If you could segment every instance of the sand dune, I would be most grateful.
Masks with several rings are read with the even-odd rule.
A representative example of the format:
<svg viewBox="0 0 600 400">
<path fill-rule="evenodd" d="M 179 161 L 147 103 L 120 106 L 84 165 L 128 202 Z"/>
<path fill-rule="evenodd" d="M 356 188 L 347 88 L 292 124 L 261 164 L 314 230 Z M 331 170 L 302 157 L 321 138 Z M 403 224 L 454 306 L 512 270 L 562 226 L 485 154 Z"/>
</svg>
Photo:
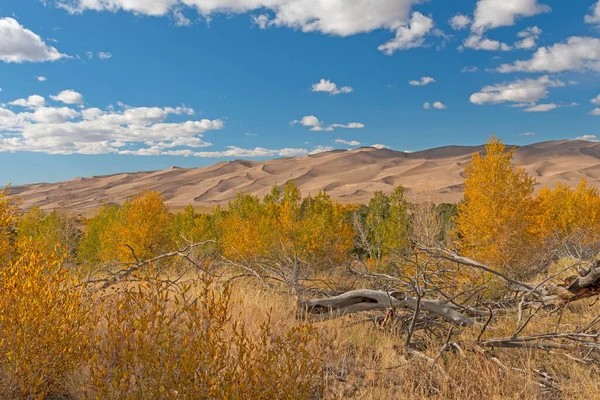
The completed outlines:
<svg viewBox="0 0 600 400">
<path fill-rule="evenodd" d="M 456 202 L 462 199 L 464 166 L 468 164 L 472 153 L 483 150 L 483 146 L 447 146 L 413 153 L 399 152 L 387 149 L 363 148 L 348 151 L 338 150 L 295 158 L 277 159 L 259 162 L 240 160 L 218 163 L 204 168 L 184 168 L 174 167 L 160 171 L 128 173 L 74 179 L 66 182 L 30 184 L 13 188 L 13 193 L 24 199 L 23 208 L 39 206 L 45 209 L 52 209 L 65 202 L 79 212 L 86 214 L 93 212 L 103 203 L 121 203 L 141 189 L 159 190 L 173 209 L 179 209 L 189 204 L 202 209 L 226 203 L 241 191 L 262 197 L 275 185 L 281 186 L 293 179 L 304 194 L 315 194 L 320 190 L 326 191 L 333 198 L 345 203 L 366 203 L 376 190 L 390 192 L 398 185 L 403 185 L 409 193 L 428 187 L 437 191 L 439 202 Z M 593 186 L 600 187 L 600 143 L 581 141 L 552 141 L 518 147 L 514 154 L 514 164 L 524 168 L 537 179 L 538 186 L 555 186 L 558 181 L 575 187 L 584 177 Z"/>
</svg>

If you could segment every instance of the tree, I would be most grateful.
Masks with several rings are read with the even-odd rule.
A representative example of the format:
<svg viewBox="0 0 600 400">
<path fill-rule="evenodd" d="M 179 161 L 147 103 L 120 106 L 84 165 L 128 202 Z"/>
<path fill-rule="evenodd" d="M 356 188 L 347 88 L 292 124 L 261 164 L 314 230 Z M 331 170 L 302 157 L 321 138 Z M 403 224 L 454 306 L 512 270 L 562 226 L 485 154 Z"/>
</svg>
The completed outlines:
<svg viewBox="0 0 600 400">
<path fill-rule="evenodd" d="M 458 214 L 455 220 L 457 233 L 462 252 L 466 255 L 488 263 L 495 267 L 505 269 L 518 274 L 527 274 L 523 267 L 529 249 L 533 247 L 536 240 L 536 202 L 532 196 L 535 180 L 521 168 L 517 169 L 511 165 L 514 148 L 505 152 L 505 145 L 493 135 L 485 145 L 485 156 L 474 152 L 471 164 L 466 167 L 464 201 L 458 205 Z"/>
<path fill-rule="evenodd" d="M 115 206 L 104 206 L 97 215 L 89 221 L 86 234 L 81 247 L 80 258 L 85 259 L 89 262 L 98 262 L 106 264 L 117 262 L 135 263 L 134 253 L 138 260 L 146 260 L 170 250 L 174 247 L 171 218 L 168 207 L 164 202 L 162 197 L 158 192 L 146 191 L 136 195 L 121 207 Z"/>
<path fill-rule="evenodd" d="M 590 187 L 584 178 L 574 191 L 566 185 L 558 183 L 556 188 L 552 190 L 546 187 L 541 190 L 538 197 L 540 212 L 539 227 L 540 233 L 550 252 L 559 257 L 571 257 L 590 261 L 594 260 L 600 250 L 600 194 L 597 189 Z"/>
<path fill-rule="evenodd" d="M 353 223 L 356 234 L 356 245 L 360 253 L 364 253 L 377 269 L 384 259 L 393 252 L 404 248 L 408 242 L 408 203 L 404 195 L 404 187 L 398 186 L 391 195 L 387 195 L 380 191 L 375 192 L 365 212 L 354 212 Z"/>
<path fill-rule="evenodd" d="M 75 259 L 77 252 L 77 247 L 81 232 L 76 226 L 76 221 L 74 217 L 61 209 L 47 213 L 38 207 L 34 207 L 26 213 L 18 220 L 16 228 L 18 242 L 25 241 L 29 242 L 34 246 L 45 254 L 48 255 L 56 253 L 67 261 L 71 261 Z"/>
</svg>

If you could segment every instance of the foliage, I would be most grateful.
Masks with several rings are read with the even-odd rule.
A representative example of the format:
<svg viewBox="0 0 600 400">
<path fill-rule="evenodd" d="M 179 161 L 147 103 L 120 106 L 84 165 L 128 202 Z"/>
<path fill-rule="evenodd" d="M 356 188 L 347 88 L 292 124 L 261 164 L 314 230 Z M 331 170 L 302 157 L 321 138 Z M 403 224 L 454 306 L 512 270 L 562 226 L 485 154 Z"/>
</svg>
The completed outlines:
<svg viewBox="0 0 600 400">
<path fill-rule="evenodd" d="M 173 240 L 171 218 L 168 207 L 164 202 L 162 196 L 157 192 L 146 191 L 138 194 L 126 202 L 122 207 L 104 206 L 97 215 L 88 224 L 89 228 L 81 246 L 83 256 L 93 262 L 97 260 L 104 264 L 117 263 L 129 263 L 136 262 L 135 256 L 139 260 L 145 260 L 173 249 Z"/>
<path fill-rule="evenodd" d="M 84 298 L 82 289 L 75 288 L 67 272 L 62 266 L 62 258 L 46 254 L 31 243 L 21 242 L 19 251 L 20 256 L 12 262 L 0 268 L 0 398 L 43 398 L 48 395 L 60 393 L 64 388 L 68 375 L 72 373 L 89 354 L 90 338 L 90 331 L 94 323 L 90 302 Z"/>
<path fill-rule="evenodd" d="M 0 262 L 7 262 L 13 253 L 14 239 L 15 234 L 14 230 L 17 220 L 17 214 L 19 205 L 19 201 L 10 197 L 10 188 L 8 186 L 0 190 Z"/>
<path fill-rule="evenodd" d="M 369 203 L 368 207 L 362 212 L 355 212 L 353 221 L 356 234 L 356 245 L 359 252 L 365 254 L 374 262 L 376 267 L 381 263 L 383 259 L 394 251 L 404 248 L 408 245 L 408 203 L 404 195 L 404 189 L 399 185 L 392 194 L 387 195 L 380 191 L 375 192 Z"/>
<path fill-rule="evenodd" d="M 105 204 L 99 210 L 94 217 L 87 221 L 85 233 L 79 245 L 78 254 L 78 261 L 83 264 L 89 266 L 96 266 L 102 263 L 104 258 L 108 259 L 113 258 L 105 256 L 107 246 L 106 242 L 109 230 L 111 230 L 116 220 L 120 207 L 113 204 Z"/>
<path fill-rule="evenodd" d="M 522 169 L 516 169 L 511 164 L 514 149 L 506 151 L 503 142 L 493 136 L 485 146 L 485 155 L 473 154 L 472 163 L 466 169 L 464 200 L 458 207 L 458 214 L 455 220 L 457 233 L 462 252 L 466 255 L 517 274 L 527 274 L 528 272 L 523 266 L 531 248 L 536 246 L 536 202 L 533 195 L 535 180 Z"/>
<path fill-rule="evenodd" d="M 230 312 L 231 292 L 227 285 L 219 292 L 210 279 L 202 277 L 193 284 L 178 286 L 160 280 L 159 276 L 151 272 L 138 285 L 125 284 L 113 299 L 114 304 L 107 311 L 102 329 L 98 330 L 97 347 L 90 363 L 91 382 L 95 397 L 103 399 L 151 398 L 156 399 L 192 399 L 197 398 L 230 399 L 254 398 L 309 399 L 321 391 L 321 362 L 318 356 L 319 347 L 314 329 L 309 326 L 293 327 L 282 335 L 274 335 L 268 322 L 260 326 L 257 338 L 253 338 L 241 323 L 233 322 Z"/>
<path fill-rule="evenodd" d="M 538 197 L 540 210 L 539 227 L 540 233 L 548 245 L 560 251 L 559 256 L 566 256 L 593 260 L 600 250 L 600 194 L 597 189 L 590 187 L 584 179 L 574 190 L 566 185 L 558 183 L 556 188 L 552 190 L 546 187 L 541 190 Z"/>
<path fill-rule="evenodd" d="M 29 241 L 38 248 L 45 254 L 49 256 L 55 253 L 67 260 L 73 260 L 77 253 L 77 246 L 81 232 L 76 227 L 76 223 L 75 218 L 66 213 L 64 210 L 55 210 L 49 213 L 45 212 L 38 207 L 34 207 L 22 216 L 19 220 L 16 228 L 18 241 Z"/>
</svg>

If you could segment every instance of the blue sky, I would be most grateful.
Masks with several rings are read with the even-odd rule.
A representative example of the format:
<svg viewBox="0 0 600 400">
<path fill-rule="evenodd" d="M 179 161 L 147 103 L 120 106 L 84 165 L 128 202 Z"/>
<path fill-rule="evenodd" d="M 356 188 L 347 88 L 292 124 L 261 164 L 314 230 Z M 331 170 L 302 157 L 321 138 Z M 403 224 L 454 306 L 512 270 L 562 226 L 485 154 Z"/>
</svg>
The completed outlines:
<svg viewBox="0 0 600 400">
<path fill-rule="evenodd" d="M 483 143 L 493 132 L 511 144 L 583 137 L 594 141 L 600 120 L 600 0 L 379 0 L 148 0 L 3 0 L 0 4 L 0 167 L 0 184 L 56 181 L 82 176 L 164 168 L 174 165 L 185 167 L 202 166 L 231 158 L 259 159 L 306 154 L 331 149 L 375 145 L 411 151 L 452 144 L 474 145 Z"/>
</svg>

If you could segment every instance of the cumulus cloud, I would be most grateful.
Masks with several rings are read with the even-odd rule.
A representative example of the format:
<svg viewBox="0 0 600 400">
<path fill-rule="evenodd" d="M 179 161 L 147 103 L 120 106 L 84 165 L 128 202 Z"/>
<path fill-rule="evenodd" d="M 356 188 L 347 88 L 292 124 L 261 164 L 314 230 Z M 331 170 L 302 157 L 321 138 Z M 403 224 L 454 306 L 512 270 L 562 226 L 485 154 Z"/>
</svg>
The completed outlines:
<svg viewBox="0 0 600 400">
<path fill-rule="evenodd" d="M 304 32 L 316 32 L 341 36 L 347 36 L 382 29 L 397 31 L 405 28 L 413 5 L 421 3 L 423 0 L 379 0 L 375 3 L 371 0 L 355 0 L 351 1 L 331 0 L 153 0 L 56 0 L 56 4 L 71 13 L 81 13 L 87 10 L 115 12 L 121 10 L 143 15 L 156 16 L 173 15 L 185 7 L 193 7 L 208 21 L 214 14 L 232 14 L 256 11 L 262 14 L 251 17 L 252 22 L 263 29 L 271 26 L 298 29 Z M 399 35 L 404 38 L 405 30 Z M 388 51 L 393 52 L 393 44 Z M 272 12 L 271 18 L 266 12 Z"/>
<path fill-rule="evenodd" d="M 382 144 L 373 144 L 369 147 L 372 147 L 378 149 L 389 149 L 390 147 L 386 145 Z"/>
<path fill-rule="evenodd" d="M 55 47 L 47 45 L 37 34 L 19 24 L 14 18 L 7 17 L 5 18 L 0 18 L 0 61 L 8 63 L 39 62 L 55 61 L 68 56 L 59 52 Z"/>
<path fill-rule="evenodd" d="M 589 101 L 592 103 L 598 105 L 600 105 L 600 94 L 594 98 Z"/>
<path fill-rule="evenodd" d="M 266 29 L 268 25 L 269 21 L 269 16 L 266 14 L 262 14 L 258 15 L 255 15 L 251 16 L 251 20 L 253 24 L 257 25 L 260 29 Z"/>
<path fill-rule="evenodd" d="M 44 76 L 38 76 L 34 77 L 39 81 L 42 82 L 46 81 L 48 79 Z"/>
<path fill-rule="evenodd" d="M 548 88 L 565 86 L 564 82 L 545 76 L 535 79 L 526 79 L 522 80 L 518 79 L 513 82 L 508 83 L 506 82 L 494 85 L 485 86 L 481 91 L 473 94 L 470 98 L 471 103 L 479 105 L 488 104 L 496 104 L 508 102 L 516 103 L 519 105 L 533 106 L 541 99 L 547 98 L 548 94 Z"/>
<path fill-rule="evenodd" d="M 472 19 L 469 17 L 465 15 L 458 13 L 460 14 L 457 14 L 449 20 L 449 23 L 454 30 L 461 30 L 466 28 L 472 23 Z"/>
<path fill-rule="evenodd" d="M 518 33 L 518 37 L 522 39 L 516 42 L 514 46 L 520 49 L 524 49 L 528 50 L 533 49 L 537 46 L 537 41 L 542 31 L 538 26 L 532 26 L 534 27 L 529 27 L 522 31 Z"/>
<path fill-rule="evenodd" d="M 474 50 L 495 51 L 509 51 L 513 49 L 510 45 L 498 41 L 483 37 L 481 34 L 472 34 L 463 41 L 463 45 L 458 49 L 461 50 L 465 48 Z"/>
<path fill-rule="evenodd" d="M 547 72 L 554 73 L 568 71 L 582 71 L 587 70 L 600 71 L 600 39 L 588 37 L 570 37 L 564 42 L 555 44 L 549 47 L 540 47 L 529 60 L 519 60 L 512 64 L 503 64 L 497 70 L 502 73 L 521 72 Z"/>
<path fill-rule="evenodd" d="M 523 111 L 528 112 L 545 112 L 550 111 L 559 107 L 559 105 L 553 103 L 549 103 L 547 104 L 539 104 L 529 107 L 523 109 Z"/>
<path fill-rule="evenodd" d="M 440 110 L 446 109 L 448 107 L 441 102 L 437 101 L 436 101 L 432 104 L 428 102 L 425 102 L 423 106 L 424 109 L 428 110 L 432 108 Z"/>
<path fill-rule="evenodd" d="M 589 134 L 588 135 L 584 135 L 577 137 L 571 140 L 577 140 L 594 141 L 598 141 L 598 140 L 596 136 L 597 135 L 593 135 Z"/>
<path fill-rule="evenodd" d="M 350 141 L 339 138 L 334 141 L 334 142 L 339 144 L 343 144 L 351 146 L 359 146 L 361 143 L 355 140 L 352 140 Z"/>
<path fill-rule="evenodd" d="M 510 26 L 514 25 L 517 19 L 523 17 L 530 17 L 542 13 L 551 12 L 551 7 L 541 4 L 536 0 L 479 0 L 476 7 L 474 15 L 474 20 L 471 29 L 473 32 L 482 33 L 486 30 L 506 26 Z"/>
<path fill-rule="evenodd" d="M 592 24 L 600 24 L 600 0 L 596 3 L 596 4 L 592 6 L 590 15 L 586 15 L 584 18 L 585 23 Z"/>
<path fill-rule="evenodd" d="M 478 67 L 476 66 L 466 66 L 461 69 L 462 74 L 463 73 L 473 73 L 478 71 Z"/>
<path fill-rule="evenodd" d="M 415 86 L 425 86 L 431 83 L 432 83 L 436 82 L 434 78 L 430 77 L 426 76 L 428 77 L 423 77 L 419 80 L 413 80 L 409 81 L 409 84 Z"/>
<path fill-rule="evenodd" d="M 55 101 L 59 101 L 68 104 L 83 104 L 84 100 L 82 95 L 76 91 L 70 90 L 64 90 L 56 95 L 51 95 L 50 98 Z"/>
<path fill-rule="evenodd" d="M 25 99 L 21 98 L 10 102 L 9 104 L 12 105 L 19 106 L 27 108 L 36 108 L 45 106 L 46 101 L 44 97 L 36 94 L 34 94 Z"/>
<path fill-rule="evenodd" d="M 290 125 L 302 124 L 300 125 L 311 128 L 310 131 L 332 131 L 336 128 L 355 129 L 360 129 L 365 127 L 365 125 L 361 123 L 357 122 L 351 122 L 347 124 L 336 124 L 326 125 L 314 115 L 308 115 L 310 116 L 305 116 L 300 120 L 295 120 L 290 122 Z"/>
<path fill-rule="evenodd" d="M 321 79 L 319 82 L 312 85 L 312 92 L 323 92 L 328 93 L 331 95 L 335 95 L 344 93 L 345 94 L 353 92 L 353 88 L 349 86 L 343 86 L 339 88 L 335 83 L 329 80 Z"/>
<path fill-rule="evenodd" d="M 534 132 L 525 132 L 518 135 L 521 136 L 532 136 L 537 134 Z"/>
<path fill-rule="evenodd" d="M 0 107 L 0 151 L 30 151 L 57 154 L 100 154 L 107 153 L 149 155 L 165 154 L 176 155 L 176 153 L 195 155 L 191 149 L 210 146 L 210 143 L 203 141 L 203 135 L 206 131 L 223 129 L 222 120 L 186 120 L 182 122 L 167 122 L 170 115 L 193 115 L 195 111 L 186 107 L 131 107 L 122 105 L 118 107 L 108 107 L 105 111 L 98 108 L 87 108 L 79 110 L 64 106 L 60 107 L 46 107 L 35 95 L 23 100 L 30 110 L 17 112 L 5 107 Z M 12 106 L 22 106 L 21 101 L 8 103 Z"/>
<path fill-rule="evenodd" d="M 384 44 L 378 46 L 378 50 L 382 51 L 385 55 L 390 55 L 399 50 L 404 50 L 417 47 L 421 47 L 424 43 L 425 37 L 434 27 L 433 19 L 426 16 L 418 12 L 414 12 L 411 17 L 410 21 L 407 25 L 399 27 L 396 31 L 396 37 Z"/>
<path fill-rule="evenodd" d="M 333 147 L 331 146 L 327 146 L 319 145 L 315 147 L 309 154 L 313 155 L 316 154 L 333 150 Z"/>
<path fill-rule="evenodd" d="M 104 60 L 112 58 L 112 54 L 109 52 L 98 52 L 97 55 L 98 58 L 102 60 Z"/>
</svg>

